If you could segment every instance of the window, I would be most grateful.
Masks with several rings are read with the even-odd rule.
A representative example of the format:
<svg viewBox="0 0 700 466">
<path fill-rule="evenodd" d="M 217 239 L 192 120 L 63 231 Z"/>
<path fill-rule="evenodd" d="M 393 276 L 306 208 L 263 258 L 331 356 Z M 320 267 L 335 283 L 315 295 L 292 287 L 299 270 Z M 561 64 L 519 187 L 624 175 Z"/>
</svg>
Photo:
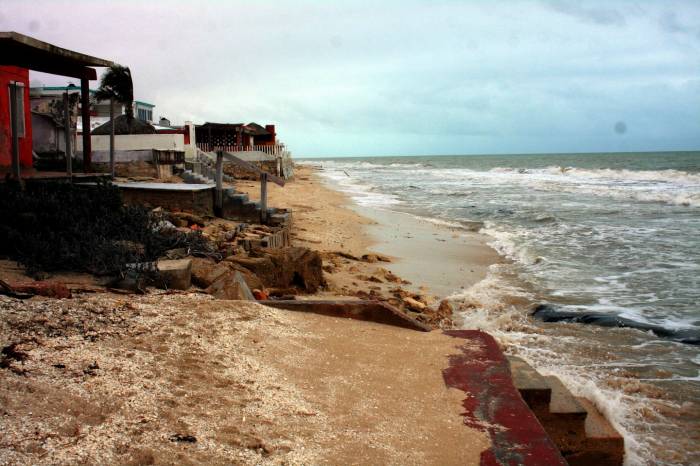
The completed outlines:
<svg viewBox="0 0 700 466">
<path fill-rule="evenodd" d="M 16 108 L 19 116 L 18 120 L 18 137 L 25 137 L 25 118 L 26 120 L 24 105 L 24 101 L 25 87 L 23 83 L 17 82 L 10 82 L 8 89 L 9 98 L 8 101 L 10 105 L 10 115 L 12 115 L 12 87 L 16 87 Z"/>
</svg>

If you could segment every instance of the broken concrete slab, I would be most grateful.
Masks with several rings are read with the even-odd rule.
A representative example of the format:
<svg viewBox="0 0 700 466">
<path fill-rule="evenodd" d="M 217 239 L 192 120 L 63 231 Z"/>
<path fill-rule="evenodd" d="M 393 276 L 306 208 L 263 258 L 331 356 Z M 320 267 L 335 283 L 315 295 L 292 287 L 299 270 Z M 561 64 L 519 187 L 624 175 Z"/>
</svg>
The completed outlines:
<svg viewBox="0 0 700 466">
<path fill-rule="evenodd" d="M 431 327 L 418 321 L 399 310 L 383 302 L 367 300 L 268 300 L 259 302 L 267 306 L 294 311 L 308 312 L 337 317 L 368 321 L 428 332 L 431 331 Z"/>
</svg>

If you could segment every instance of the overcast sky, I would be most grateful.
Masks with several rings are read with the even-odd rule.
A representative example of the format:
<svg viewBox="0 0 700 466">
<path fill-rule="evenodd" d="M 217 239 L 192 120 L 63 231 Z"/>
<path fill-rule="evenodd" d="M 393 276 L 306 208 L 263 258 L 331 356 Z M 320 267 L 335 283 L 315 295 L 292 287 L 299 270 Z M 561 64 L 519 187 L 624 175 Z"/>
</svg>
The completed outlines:
<svg viewBox="0 0 700 466">
<path fill-rule="evenodd" d="M 14 30 L 69 49 L 109 59 L 132 68 L 136 98 L 156 105 L 154 117 L 166 116 L 174 123 L 193 121 L 275 123 L 279 134 L 297 156 L 392 155 L 681 150 L 700 149 L 700 1 L 510 1 L 245 1 L 78 1 L 0 0 L 0 30 Z M 65 86 L 66 78 L 34 73 L 34 83 Z"/>
</svg>

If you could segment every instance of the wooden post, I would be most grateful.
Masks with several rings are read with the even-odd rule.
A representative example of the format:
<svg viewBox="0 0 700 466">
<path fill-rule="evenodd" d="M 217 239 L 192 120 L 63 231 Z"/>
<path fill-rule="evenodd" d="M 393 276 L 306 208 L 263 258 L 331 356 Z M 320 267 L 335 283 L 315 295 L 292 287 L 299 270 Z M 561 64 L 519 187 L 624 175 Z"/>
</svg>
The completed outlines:
<svg viewBox="0 0 700 466">
<path fill-rule="evenodd" d="M 114 123 L 114 98 L 110 98 L 110 120 L 111 124 L 110 139 L 110 173 L 113 180 L 115 176 L 115 141 L 114 130 L 115 132 Z"/>
<path fill-rule="evenodd" d="M 12 141 L 12 175 L 19 181 L 21 177 L 20 155 L 19 146 L 19 118 L 18 97 L 19 86 L 15 83 L 11 83 L 10 86 L 10 101 Z"/>
<path fill-rule="evenodd" d="M 71 127 L 69 94 L 66 91 L 63 95 L 64 119 L 65 152 L 66 164 L 66 172 L 70 178 L 72 176 L 72 160 L 71 137 Z"/>
<path fill-rule="evenodd" d="M 261 223 L 266 225 L 267 219 L 267 173 L 264 172 L 260 174 L 261 196 Z"/>
<path fill-rule="evenodd" d="M 220 216 L 223 208 L 223 151 L 217 151 L 216 166 L 216 205 L 218 212 Z"/>
<path fill-rule="evenodd" d="M 90 108 L 89 85 L 89 80 L 84 77 L 81 81 L 81 106 L 82 128 L 83 166 L 84 173 L 89 173 L 91 170 L 91 142 L 90 119 Z"/>
</svg>

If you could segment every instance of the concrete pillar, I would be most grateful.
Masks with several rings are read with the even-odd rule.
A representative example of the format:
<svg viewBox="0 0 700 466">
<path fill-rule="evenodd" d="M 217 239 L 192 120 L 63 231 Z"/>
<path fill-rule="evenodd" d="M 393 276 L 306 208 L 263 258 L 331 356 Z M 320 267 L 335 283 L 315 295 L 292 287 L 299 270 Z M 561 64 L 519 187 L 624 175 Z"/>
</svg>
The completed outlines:
<svg viewBox="0 0 700 466">
<path fill-rule="evenodd" d="M 66 173 L 72 177 L 72 161 L 71 134 L 70 101 L 68 92 L 63 93 L 64 121 L 65 150 L 66 166 Z"/>
<path fill-rule="evenodd" d="M 19 120 L 20 118 L 18 106 L 18 96 L 21 88 L 14 83 L 10 85 L 10 111 L 12 140 L 12 173 L 16 180 L 20 180 L 21 176 L 20 156 L 19 139 Z"/>
<path fill-rule="evenodd" d="M 90 107 L 89 84 L 89 80 L 84 78 L 81 81 L 81 101 L 82 133 L 83 168 L 85 173 L 89 173 L 91 170 L 91 142 L 90 119 Z"/>
</svg>

